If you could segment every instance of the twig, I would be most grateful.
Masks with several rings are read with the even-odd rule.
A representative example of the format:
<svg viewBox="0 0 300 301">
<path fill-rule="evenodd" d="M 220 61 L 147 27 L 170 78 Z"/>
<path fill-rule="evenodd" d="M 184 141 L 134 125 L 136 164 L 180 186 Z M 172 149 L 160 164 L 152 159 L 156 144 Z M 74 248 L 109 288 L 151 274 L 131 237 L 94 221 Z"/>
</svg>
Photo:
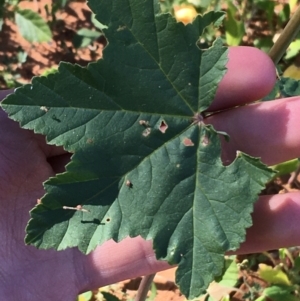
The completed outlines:
<svg viewBox="0 0 300 301">
<path fill-rule="evenodd" d="M 135 297 L 134 301 L 145 301 L 147 296 L 147 294 L 149 290 L 153 280 L 156 274 L 155 273 L 153 274 L 149 274 L 151 275 L 144 276 L 139 286 L 136 297 Z"/>
<path fill-rule="evenodd" d="M 283 31 L 271 49 L 269 53 L 270 58 L 272 59 L 275 64 L 277 64 L 280 60 L 288 47 L 300 30 L 300 6 L 299 6 L 294 14 L 285 27 Z"/>
</svg>

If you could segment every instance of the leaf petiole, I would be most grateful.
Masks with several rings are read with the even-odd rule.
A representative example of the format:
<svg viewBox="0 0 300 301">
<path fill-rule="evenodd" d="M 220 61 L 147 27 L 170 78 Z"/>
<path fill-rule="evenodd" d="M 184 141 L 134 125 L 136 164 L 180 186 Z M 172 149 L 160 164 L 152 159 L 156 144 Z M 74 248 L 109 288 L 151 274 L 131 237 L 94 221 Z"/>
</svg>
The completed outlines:
<svg viewBox="0 0 300 301">
<path fill-rule="evenodd" d="M 294 14 L 285 27 L 283 31 L 271 49 L 269 53 L 269 56 L 276 65 L 280 60 L 288 47 L 300 30 L 300 6 L 299 6 Z"/>
</svg>

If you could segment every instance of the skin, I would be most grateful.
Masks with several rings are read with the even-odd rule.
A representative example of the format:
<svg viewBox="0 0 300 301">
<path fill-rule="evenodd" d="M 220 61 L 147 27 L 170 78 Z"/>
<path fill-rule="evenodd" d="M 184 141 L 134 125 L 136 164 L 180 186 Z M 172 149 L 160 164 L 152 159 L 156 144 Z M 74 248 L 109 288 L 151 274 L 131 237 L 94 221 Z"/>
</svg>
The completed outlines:
<svg viewBox="0 0 300 301">
<path fill-rule="evenodd" d="M 24 230 L 29 217 L 28 211 L 36 204 L 36 200 L 44 194 L 42 182 L 57 172 L 61 171 L 70 158 L 61 148 L 46 145 L 44 138 L 29 131 L 19 128 L 18 124 L 8 119 L 4 112 L 0 110 L 0 203 L 0 255 L 2 259 L 0 267 L 0 294 L 4 300 L 41 300 L 48 301 L 57 300 L 74 301 L 78 293 L 122 280 L 152 273 L 169 268 L 167 263 L 157 261 L 151 247 L 151 242 L 138 238 L 128 238 L 119 243 L 108 241 L 86 257 L 76 249 L 69 249 L 62 252 L 37 250 L 33 247 L 24 245 Z M 211 123 L 219 130 L 226 131 L 231 137 L 230 143 L 224 143 L 222 157 L 226 165 L 234 159 L 237 149 L 252 155 L 260 157 L 265 164 L 274 164 L 300 156 L 300 139 L 299 130 L 300 97 L 293 98 L 277 100 L 272 102 L 260 103 L 224 111 L 206 119 L 206 122 Z M 297 219 L 300 215 L 300 193 L 288 193 L 290 194 L 260 197 L 255 206 L 253 217 L 254 224 L 247 232 L 247 238 L 237 253 L 247 253 L 263 251 L 275 248 L 300 245 L 300 230 Z M 251 102 L 268 93 L 275 83 L 275 69 L 269 58 L 257 49 L 251 48 L 238 47 L 230 49 L 228 71 L 219 88 L 214 102 L 209 110 L 228 109 L 238 105 Z M 10 91 L 0 91 L 1 100 Z"/>
</svg>

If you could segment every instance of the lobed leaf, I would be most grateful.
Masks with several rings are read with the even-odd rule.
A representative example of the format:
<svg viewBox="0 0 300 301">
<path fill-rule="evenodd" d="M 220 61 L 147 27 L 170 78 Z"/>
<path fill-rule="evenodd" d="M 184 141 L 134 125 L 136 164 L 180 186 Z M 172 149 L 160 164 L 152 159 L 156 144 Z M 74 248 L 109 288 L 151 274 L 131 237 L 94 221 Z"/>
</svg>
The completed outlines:
<svg viewBox="0 0 300 301">
<path fill-rule="evenodd" d="M 54 248 L 58 250 L 76 246 L 84 253 L 88 253 L 110 238 L 118 242 L 128 236 L 135 237 L 139 235 L 153 241 L 157 258 L 179 265 L 176 280 L 182 292 L 190 299 L 199 296 L 214 278 L 222 273 L 224 262 L 223 254 L 227 251 L 237 249 L 245 237 L 245 228 L 251 225 L 251 211 L 258 194 L 273 172 L 258 160 L 239 152 L 235 161 L 230 166 L 224 166 L 220 158 L 221 150 L 219 135 L 210 125 L 206 125 L 201 113 L 207 109 L 213 100 L 218 84 L 226 72 L 227 52 L 219 39 L 207 50 L 198 49 L 197 43 L 205 27 L 212 23 L 219 23 L 224 15 L 219 12 L 212 12 L 196 18 L 193 23 L 186 26 L 175 21 L 171 15 L 161 14 L 157 0 L 91 0 L 89 4 L 100 23 L 108 28 L 103 30 L 109 42 L 104 52 L 104 58 L 84 68 L 61 62 L 58 72 L 47 77 L 34 78 L 31 85 L 26 85 L 7 98 L 2 105 L 11 118 L 19 122 L 22 127 L 45 135 L 49 144 L 61 145 L 74 155 L 65 172 L 44 182 L 46 193 L 42 200 L 31 212 L 31 219 L 27 228 L 26 243 L 42 248 Z M 64 206 L 75 207 L 79 205 L 86 211 L 63 210 Z"/>
</svg>

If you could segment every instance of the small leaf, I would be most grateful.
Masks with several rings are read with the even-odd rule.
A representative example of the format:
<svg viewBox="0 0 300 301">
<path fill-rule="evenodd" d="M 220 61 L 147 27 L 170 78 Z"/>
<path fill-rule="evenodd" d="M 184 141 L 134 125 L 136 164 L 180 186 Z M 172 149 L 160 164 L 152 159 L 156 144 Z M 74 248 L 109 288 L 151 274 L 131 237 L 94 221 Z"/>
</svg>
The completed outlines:
<svg viewBox="0 0 300 301">
<path fill-rule="evenodd" d="M 103 296 L 105 301 L 120 301 L 120 299 L 116 297 L 116 296 L 108 292 L 101 292 L 101 293 Z"/>
<path fill-rule="evenodd" d="M 91 30 L 87 28 L 81 28 L 81 29 L 77 31 L 73 39 L 73 44 L 75 48 L 82 48 L 86 47 L 101 36 L 103 35 L 102 33 L 94 30 Z"/>
<path fill-rule="evenodd" d="M 268 53 L 271 48 L 272 47 L 274 43 L 273 42 L 272 37 L 261 37 L 263 38 L 258 38 L 253 41 L 255 47 L 259 48 L 261 50 L 266 53 Z"/>
<path fill-rule="evenodd" d="M 229 258 L 225 260 L 225 266 L 224 271 L 219 279 L 216 279 L 216 280 L 219 284 L 224 286 L 231 287 L 235 286 L 238 280 L 239 270 L 235 258 Z"/>
<path fill-rule="evenodd" d="M 101 30 L 108 28 L 106 27 L 108 26 L 104 25 L 97 20 L 94 13 L 92 13 L 91 16 L 91 21 L 95 27 Z"/>
<path fill-rule="evenodd" d="M 231 258 L 229 258 L 225 259 L 225 264 L 224 269 L 221 276 L 216 278 L 214 283 L 213 281 L 207 290 L 208 295 L 205 300 L 210 301 L 220 300 L 220 298 L 224 299 L 225 301 L 228 297 L 228 295 L 231 291 L 236 290 L 235 287 L 238 281 L 239 271 L 235 258 L 235 256 L 231 256 Z"/>
<path fill-rule="evenodd" d="M 288 48 L 286 54 L 284 58 L 286 59 L 290 59 L 295 57 L 300 51 L 300 38 L 296 39 L 295 41 L 291 42 L 291 43 Z"/>
<path fill-rule="evenodd" d="M 300 95 L 300 80 L 296 80 L 291 78 L 285 77 L 281 77 L 279 81 L 278 81 L 280 93 L 281 93 L 283 97 L 287 97 L 298 96 Z"/>
<path fill-rule="evenodd" d="M 294 159 L 292 160 L 286 161 L 276 165 L 271 166 L 270 168 L 271 168 L 277 172 L 275 176 L 276 177 L 277 177 L 288 174 L 296 170 L 299 165 L 299 159 Z"/>
<path fill-rule="evenodd" d="M 262 299 L 258 299 L 256 300 L 265 301 L 299 301 L 299 296 L 296 295 L 296 289 L 292 286 L 277 285 L 275 286 L 276 285 L 264 289 L 262 296 L 260 298 Z"/>
<path fill-rule="evenodd" d="M 93 295 L 92 291 L 88 291 L 84 293 L 83 293 L 78 296 L 77 301 L 90 301 L 93 296 Z"/>
<path fill-rule="evenodd" d="M 258 272 L 260 277 L 264 280 L 272 284 L 278 284 L 287 285 L 291 285 L 291 284 L 286 274 L 282 271 L 280 267 L 278 267 L 272 268 L 272 267 L 262 263 L 260 265 L 259 263 L 259 268 Z"/>
<path fill-rule="evenodd" d="M 25 10 L 18 9 L 15 13 L 15 21 L 21 34 L 27 41 L 32 42 L 49 42 L 52 38 L 52 34 L 50 29 L 48 25 L 40 15 L 29 9 L 23 9 Z"/>
<path fill-rule="evenodd" d="M 236 19 L 235 15 L 237 11 L 236 7 L 231 3 L 233 2 L 228 1 L 227 18 L 224 22 L 226 37 L 226 41 L 229 46 L 236 46 L 240 44 L 244 35 L 245 31 L 244 27 L 244 23 Z"/>
</svg>

